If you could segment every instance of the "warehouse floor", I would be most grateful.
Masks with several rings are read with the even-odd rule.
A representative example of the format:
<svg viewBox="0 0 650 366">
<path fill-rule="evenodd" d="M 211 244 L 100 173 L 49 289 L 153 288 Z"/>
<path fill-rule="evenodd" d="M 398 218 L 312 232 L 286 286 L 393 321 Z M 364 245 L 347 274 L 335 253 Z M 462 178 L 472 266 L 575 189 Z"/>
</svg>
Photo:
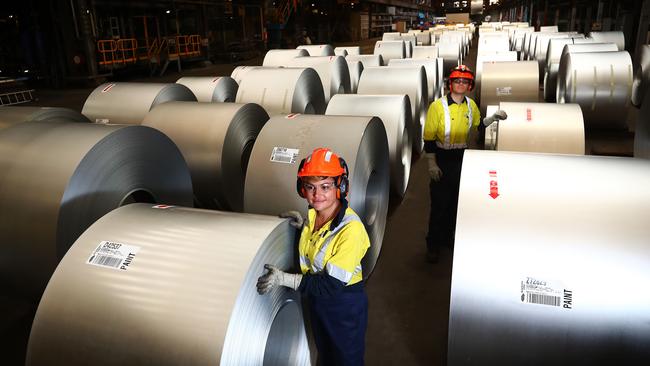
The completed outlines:
<svg viewBox="0 0 650 366">
<path fill-rule="evenodd" d="M 452 253 L 448 250 L 442 250 L 439 264 L 426 263 L 424 255 L 429 207 L 428 198 L 428 175 L 425 161 L 421 159 L 413 163 L 408 191 L 400 204 L 392 203 L 385 233 L 381 255 L 375 270 L 367 285 L 370 306 L 367 339 L 366 361 L 367 365 L 444 365 L 446 358 L 447 332 L 452 265 Z M 589 132 L 587 143 L 588 152 L 606 155 L 630 156 L 632 152 L 633 133 L 626 131 L 615 132 Z M 39 100 L 31 105 L 71 108 L 80 111 L 86 98 L 93 88 L 80 88 L 61 90 L 36 90 Z M 215 65 L 187 70 L 179 74 L 171 64 L 170 71 L 164 77 L 142 78 L 136 81 L 174 82 L 182 75 L 229 75 L 236 65 Z M 362 42 L 362 53 L 371 53 L 377 38 Z M 473 70 L 476 57 L 476 46 L 470 50 L 467 63 Z M 262 58 L 246 61 L 240 65 L 261 65 Z M 636 110 L 631 108 L 627 120 L 634 121 Z"/>
</svg>

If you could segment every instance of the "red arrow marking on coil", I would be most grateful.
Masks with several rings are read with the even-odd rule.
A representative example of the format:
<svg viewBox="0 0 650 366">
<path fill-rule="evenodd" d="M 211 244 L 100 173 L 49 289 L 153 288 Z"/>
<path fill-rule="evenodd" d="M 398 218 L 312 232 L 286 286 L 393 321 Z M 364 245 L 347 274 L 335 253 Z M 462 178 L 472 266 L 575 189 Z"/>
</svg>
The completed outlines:
<svg viewBox="0 0 650 366">
<path fill-rule="evenodd" d="M 495 199 L 499 196 L 498 189 L 497 172 L 493 170 L 488 172 L 490 173 L 489 174 L 492 179 L 490 181 L 490 191 L 489 196 Z"/>
</svg>

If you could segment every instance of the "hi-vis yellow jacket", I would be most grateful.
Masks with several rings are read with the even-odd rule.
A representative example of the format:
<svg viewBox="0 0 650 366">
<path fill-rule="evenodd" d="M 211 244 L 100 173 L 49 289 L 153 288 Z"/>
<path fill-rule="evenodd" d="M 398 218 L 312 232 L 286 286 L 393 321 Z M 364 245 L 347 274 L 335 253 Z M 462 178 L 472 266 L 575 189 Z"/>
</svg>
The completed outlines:
<svg viewBox="0 0 650 366">
<path fill-rule="evenodd" d="M 429 107 L 425 124 L 424 135 L 425 145 L 427 141 L 434 142 L 438 148 L 447 150 L 452 149 L 467 148 L 470 130 L 476 130 L 480 122 L 480 112 L 475 102 L 467 96 L 462 104 L 455 104 L 449 94 L 434 101 Z"/>
<path fill-rule="evenodd" d="M 309 209 L 307 222 L 303 227 L 299 243 L 300 268 L 303 274 L 316 274 L 324 271 L 330 276 L 335 278 L 349 286 L 357 283 L 363 280 L 361 261 L 370 245 L 369 239 L 363 223 L 355 212 L 351 208 L 347 208 L 338 225 L 331 227 L 334 221 L 339 221 L 335 218 L 326 223 L 319 230 L 314 231 L 316 213 L 314 209 Z"/>
</svg>

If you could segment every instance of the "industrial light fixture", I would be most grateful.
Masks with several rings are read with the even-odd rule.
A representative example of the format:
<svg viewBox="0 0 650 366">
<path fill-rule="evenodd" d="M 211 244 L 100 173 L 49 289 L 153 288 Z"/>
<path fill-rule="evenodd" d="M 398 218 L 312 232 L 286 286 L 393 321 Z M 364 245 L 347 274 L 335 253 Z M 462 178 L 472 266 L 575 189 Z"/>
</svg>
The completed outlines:
<svg viewBox="0 0 650 366">
<path fill-rule="evenodd" d="M 172 12 L 170 10 L 166 10 L 165 12 L 166 14 L 170 14 Z"/>
</svg>

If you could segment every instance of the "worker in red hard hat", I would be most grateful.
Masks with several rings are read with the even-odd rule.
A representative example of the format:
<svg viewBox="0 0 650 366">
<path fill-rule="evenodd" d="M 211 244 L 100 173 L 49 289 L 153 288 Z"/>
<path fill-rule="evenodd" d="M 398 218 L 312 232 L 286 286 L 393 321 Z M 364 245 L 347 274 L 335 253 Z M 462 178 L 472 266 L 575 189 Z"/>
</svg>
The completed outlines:
<svg viewBox="0 0 650 366">
<path fill-rule="evenodd" d="M 474 74 L 466 65 L 459 65 L 451 70 L 448 79 L 449 92 L 441 98 L 434 101 L 428 109 L 424 132 L 425 155 L 427 159 L 430 179 L 430 194 L 431 204 L 428 233 L 426 240 L 427 251 L 426 260 L 433 263 L 438 261 L 440 246 L 446 246 L 452 248 L 455 234 L 456 218 L 462 161 L 465 150 L 468 146 L 471 135 L 476 133 L 480 122 L 480 112 L 475 102 L 466 95 L 474 86 Z M 505 112 L 499 110 L 493 115 L 484 119 L 483 124 L 487 126 L 495 121 L 507 118 Z"/>
<path fill-rule="evenodd" d="M 301 161 L 297 176 L 297 193 L 307 201 L 309 207 L 307 220 L 303 220 L 299 212 L 293 210 L 280 216 L 292 218 L 291 225 L 301 230 L 298 248 L 301 273 L 297 274 L 287 273 L 272 265 L 266 264 L 267 273 L 258 279 L 257 287 L 259 294 L 265 294 L 277 287 L 284 286 L 304 293 L 308 299 L 312 330 L 318 351 L 319 365 L 363 365 L 368 302 L 364 287 L 361 261 L 370 245 L 369 237 L 359 216 L 348 206 L 347 197 L 349 190 L 348 169 L 346 161 L 327 148 L 317 148 L 306 158 Z"/>
</svg>

